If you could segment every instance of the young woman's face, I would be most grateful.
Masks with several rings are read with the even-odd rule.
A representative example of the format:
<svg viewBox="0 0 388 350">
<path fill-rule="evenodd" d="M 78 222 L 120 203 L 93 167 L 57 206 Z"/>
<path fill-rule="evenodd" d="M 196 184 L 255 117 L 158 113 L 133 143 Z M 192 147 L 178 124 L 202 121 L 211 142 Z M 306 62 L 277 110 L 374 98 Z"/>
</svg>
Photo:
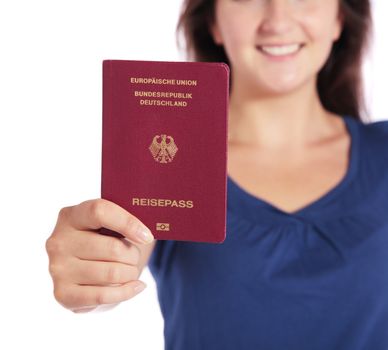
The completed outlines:
<svg viewBox="0 0 388 350">
<path fill-rule="evenodd" d="M 215 42 L 223 45 L 231 65 L 233 77 L 233 84 L 238 83 L 262 93 L 268 94 L 289 92 L 316 77 L 328 58 L 334 41 L 339 38 L 342 27 L 339 11 L 339 0 L 215 0 L 215 22 L 211 29 Z"/>
</svg>

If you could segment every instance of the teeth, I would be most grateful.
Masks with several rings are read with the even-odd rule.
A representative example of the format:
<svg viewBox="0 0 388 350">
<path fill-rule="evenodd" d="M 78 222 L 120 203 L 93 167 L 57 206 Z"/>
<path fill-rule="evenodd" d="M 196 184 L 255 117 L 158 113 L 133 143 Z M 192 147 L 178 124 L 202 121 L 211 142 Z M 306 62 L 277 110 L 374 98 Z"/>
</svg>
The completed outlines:
<svg viewBox="0 0 388 350">
<path fill-rule="evenodd" d="M 291 44 L 293 45 L 273 46 L 260 46 L 260 49 L 267 53 L 268 53 L 275 56 L 280 56 L 288 54 L 295 53 L 299 49 L 301 45 L 299 44 Z"/>
</svg>

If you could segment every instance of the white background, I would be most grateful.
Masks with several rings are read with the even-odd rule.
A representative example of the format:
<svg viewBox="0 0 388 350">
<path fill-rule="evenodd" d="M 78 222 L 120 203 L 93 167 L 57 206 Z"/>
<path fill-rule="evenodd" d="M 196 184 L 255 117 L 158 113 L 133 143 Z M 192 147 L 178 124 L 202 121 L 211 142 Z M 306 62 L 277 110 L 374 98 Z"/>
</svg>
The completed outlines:
<svg viewBox="0 0 388 350">
<path fill-rule="evenodd" d="M 103 1 L 73 1 L 14 0 L 0 2 L 0 83 L 1 221 L 1 303 L 0 320 L 1 324 L 0 349 L 48 348 L 53 346 L 57 349 L 163 349 L 163 323 L 157 299 L 155 283 L 147 268 L 141 278 L 149 286 L 141 294 L 110 311 L 86 314 L 75 314 L 65 309 L 55 301 L 52 291 L 52 283 L 48 271 L 48 260 L 45 250 L 45 241 L 52 231 L 60 208 L 100 196 L 102 89 L 102 59 L 183 60 L 176 48 L 174 32 L 181 0 Z M 386 86 L 388 54 L 388 41 L 384 37 L 387 30 L 386 15 L 388 8 L 387 2 L 380 0 L 375 4 L 375 39 L 373 49 L 365 67 L 365 74 L 372 120 L 388 119 L 388 109 L 386 105 Z"/>
</svg>

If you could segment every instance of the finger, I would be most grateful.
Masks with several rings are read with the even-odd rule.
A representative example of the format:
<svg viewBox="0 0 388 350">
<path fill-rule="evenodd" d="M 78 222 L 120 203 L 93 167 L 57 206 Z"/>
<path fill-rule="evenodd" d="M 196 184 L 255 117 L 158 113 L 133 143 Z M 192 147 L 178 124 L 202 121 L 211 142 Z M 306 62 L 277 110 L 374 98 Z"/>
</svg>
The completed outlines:
<svg viewBox="0 0 388 350">
<path fill-rule="evenodd" d="M 137 266 L 131 266 L 126 264 L 111 262 L 106 262 L 82 260 L 75 258 L 69 263 L 66 279 L 70 280 L 72 283 L 76 283 L 80 285 L 97 285 L 102 286 L 112 284 L 122 284 L 133 280 L 137 280 L 139 276 L 139 270 Z"/>
<path fill-rule="evenodd" d="M 106 261 L 117 262 L 130 265 L 137 265 L 140 260 L 140 249 L 135 245 L 124 239 L 101 235 L 97 233 L 88 231 L 74 231 L 68 234 L 77 236 L 73 241 L 77 243 L 72 246 L 72 254 L 82 260 Z"/>
<path fill-rule="evenodd" d="M 109 311 L 114 308 L 118 306 L 121 303 L 115 303 L 113 304 L 104 304 L 100 305 L 92 310 L 94 311 L 92 312 L 99 312 L 97 313 Z"/>
<path fill-rule="evenodd" d="M 78 308 L 71 310 L 75 313 L 86 313 L 91 311 L 97 308 L 95 307 L 84 307 L 82 308 Z"/>
<path fill-rule="evenodd" d="M 62 287 L 56 291 L 56 298 L 65 308 L 77 308 L 94 307 L 105 304 L 118 303 L 130 299 L 142 291 L 147 285 L 143 282 L 139 280 L 135 280 L 118 286 L 81 286 L 73 284 Z M 137 287 L 144 287 L 144 288 L 136 290 Z"/>
<path fill-rule="evenodd" d="M 112 230 L 121 234 L 134 243 L 144 244 L 153 242 L 154 238 L 150 230 L 136 217 L 120 206 L 110 201 L 100 198 L 92 200 L 88 200 L 70 208 L 68 215 L 69 222 L 75 229 L 82 230 L 99 229 L 102 227 Z"/>
</svg>

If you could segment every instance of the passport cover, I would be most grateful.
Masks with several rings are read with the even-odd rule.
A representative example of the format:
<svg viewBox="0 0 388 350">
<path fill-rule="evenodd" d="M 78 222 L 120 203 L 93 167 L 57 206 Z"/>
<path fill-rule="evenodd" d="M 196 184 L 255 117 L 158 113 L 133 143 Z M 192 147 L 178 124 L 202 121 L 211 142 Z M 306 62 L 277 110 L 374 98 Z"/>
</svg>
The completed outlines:
<svg viewBox="0 0 388 350">
<path fill-rule="evenodd" d="M 225 240 L 226 232 L 227 154 L 227 109 L 229 94 L 229 68 L 227 64 L 215 62 L 179 62 L 112 60 L 103 60 L 103 96 L 101 197 L 119 205 L 140 219 L 152 232 L 155 239 L 221 243 Z M 122 237 L 122 234 L 101 227 L 100 233 Z"/>
</svg>

